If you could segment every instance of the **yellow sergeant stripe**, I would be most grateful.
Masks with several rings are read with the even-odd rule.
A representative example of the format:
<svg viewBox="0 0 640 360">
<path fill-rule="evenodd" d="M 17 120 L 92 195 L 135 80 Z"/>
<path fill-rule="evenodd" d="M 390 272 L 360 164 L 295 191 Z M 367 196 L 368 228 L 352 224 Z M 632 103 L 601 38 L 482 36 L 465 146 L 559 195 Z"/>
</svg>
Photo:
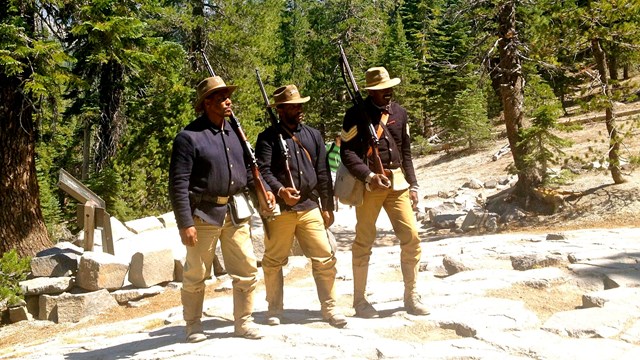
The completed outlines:
<svg viewBox="0 0 640 360">
<path fill-rule="evenodd" d="M 357 134 L 357 126 L 354 125 L 347 133 L 344 129 L 341 132 L 341 140 L 347 142 L 354 138 Z"/>
</svg>

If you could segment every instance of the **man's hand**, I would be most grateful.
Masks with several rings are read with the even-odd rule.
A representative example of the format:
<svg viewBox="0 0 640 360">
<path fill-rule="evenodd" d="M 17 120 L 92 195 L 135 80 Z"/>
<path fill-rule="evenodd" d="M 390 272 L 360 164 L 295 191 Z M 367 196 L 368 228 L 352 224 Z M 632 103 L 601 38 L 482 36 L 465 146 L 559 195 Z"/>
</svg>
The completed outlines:
<svg viewBox="0 0 640 360">
<path fill-rule="evenodd" d="M 274 194 L 270 191 L 266 191 L 266 195 L 265 199 L 268 204 L 270 204 L 270 207 L 266 208 L 268 207 L 259 206 L 259 214 L 263 217 L 268 217 L 274 214 L 274 212 L 276 209 L 276 199 Z"/>
<path fill-rule="evenodd" d="M 179 229 L 179 233 L 181 238 L 182 243 L 186 246 L 191 247 L 195 246 L 197 242 L 197 231 L 194 225 L 189 227 Z"/>
<path fill-rule="evenodd" d="M 278 192 L 278 196 L 282 198 L 284 200 L 285 204 L 289 206 L 293 206 L 298 203 L 299 199 L 300 201 L 300 196 L 298 191 L 294 188 L 288 187 L 282 187 L 284 188 L 280 188 Z"/>
<path fill-rule="evenodd" d="M 378 189 L 387 189 L 389 188 L 391 183 L 388 177 L 384 175 L 380 174 L 374 174 L 369 184 L 371 190 L 374 191 Z"/>
<path fill-rule="evenodd" d="M 270 210 L 276 209 L 275 208 L 276 200 L 275 196 L 271 191 L 267 191 L 266 194 L 266 199 L 269 204 L 271 204 Z"/>
<path fill-rule="evenodd" d="M 410 190 L 409 194 L 411 202 L 412 209 L 415 211 L 419 210 L 418 209 L 418 194 L 416 190 Z"/>
<path fill-rule="evenodd" d="M 333 223 L 335 219 L 332 211 L 322 211 L 322 215 L 324 223 L 325 228 L 329 228 Z"/>
</svg>

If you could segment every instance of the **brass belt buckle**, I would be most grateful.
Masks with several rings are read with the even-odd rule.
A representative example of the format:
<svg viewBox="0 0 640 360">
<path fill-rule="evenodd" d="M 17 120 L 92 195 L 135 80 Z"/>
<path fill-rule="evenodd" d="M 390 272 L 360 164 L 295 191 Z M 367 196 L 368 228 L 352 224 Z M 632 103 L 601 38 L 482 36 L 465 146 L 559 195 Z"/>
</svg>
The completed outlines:
<svg viewBox="0 0 640 360">
<path fill-rule="evenodd" d="M 216 199 L 216 203 L 220 205 L 224 205 L 228 203 L 228 196 L 217 196 Z"/>
</svg>

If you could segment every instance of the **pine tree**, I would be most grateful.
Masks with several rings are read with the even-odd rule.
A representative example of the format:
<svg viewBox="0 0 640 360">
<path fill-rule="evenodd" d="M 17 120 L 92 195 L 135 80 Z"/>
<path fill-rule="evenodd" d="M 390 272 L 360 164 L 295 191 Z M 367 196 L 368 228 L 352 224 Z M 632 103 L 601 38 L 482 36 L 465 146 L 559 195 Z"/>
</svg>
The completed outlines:
<svg viewBox="0 0 640 360">
<path fill-rule="evenodd" d="M 600 95 L 589 101 L 605 111 L 605 122 L 608 134 L 609 146 L 607 153 L 611 175 L 615 184 L 625 182 L 620 166 L 620 149 L 623 139 L 616 121 L 615 102 L 615 94 L 612 88 L 609 61 L 613 55 L 614 59 L 624 53 L 636 52 L 640 44 L 640 4 L 636 1 L 630 0 L 612 1 L 594 0 L 582 0 L 573 2 L 568 2 L 565 7 L 558 9 L 559 15 L 563 18 L 562 29 L 565 34 L 570 34 L 576 40 L 571 48 L 574 54 L 579 54 L 585 57 L 585 62 L 595 66 L 595 72 L 585 71 L 591 75 L 600 90 Z"/>
<path fill-rule="evenodd" d="M 31 1 L 5 1 L 0 8 L 0 82 L 2 86 L 0 93 L 0 118 L 0 142 L 3 150 L 0 159 L 0 203 L 2 207 L 0 214 L 0 255 L 14 248 L 21 257 L 33 255 L 51 244 L 44 221 L 40 205 L 39 188 L 36 171 L 36 158 L 35 149 L 38 132 L 37 121 L 39 112 L 49 95 L 59 93 L 59 81 L 64 73 L 60 63 L 68 60 L 60 50 L 37 25 L 38 3 Z"/>
<path fill-rule="evenodd" d="M 383 52 L 379 63 L 387 68 L 392 76 L 399 77 L 402 81 L 401 85 L 394 90 L 394 98 L 407 109 L 410 118 L 416 126 L 412 127 L 414 133 L 418 135 L 425 136 L 426 124 L 428 117 L 425 98 L 426 92 L 422 84 L 422 79 L 418 67 L 418 63 L 412 50 L 409 46 L 403 24 L 401 15 L 400 8 L 396 8 L 392 13 L 390 19 L 391 21 L 388 28 L 388 33 L 385 37 Z"/>
</svg>

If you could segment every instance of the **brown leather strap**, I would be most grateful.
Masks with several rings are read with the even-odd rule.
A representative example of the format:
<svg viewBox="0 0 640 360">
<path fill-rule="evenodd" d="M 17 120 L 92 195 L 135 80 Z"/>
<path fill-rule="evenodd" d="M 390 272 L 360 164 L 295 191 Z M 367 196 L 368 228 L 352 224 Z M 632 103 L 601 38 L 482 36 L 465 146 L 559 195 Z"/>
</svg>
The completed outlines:
<svg viewBox="0 0 640 360">
<path fill-rule="evenodd" d="M 377 138 L 380 139 L 384 131 L 383 126 L 384 124 L 385 126 L 387 122 L 389 117 L 389 113 L 387 112 L 383 112 L 380 120 L 380 124 L 378 124 L 376 131 Z M 373 150 L 370 146 L 367 152 L 367 156 L 371 156 Z"/>
<path fill-rule="evenodd" d="M 284 126 L 281 125 L 281 128 L 297 143 L 300 148 L 302 148 L 310 162 L 313 166 L 313 161 L 308 151 L 307 150 L 298 138 L 288 129 Z"/>
</svg>

